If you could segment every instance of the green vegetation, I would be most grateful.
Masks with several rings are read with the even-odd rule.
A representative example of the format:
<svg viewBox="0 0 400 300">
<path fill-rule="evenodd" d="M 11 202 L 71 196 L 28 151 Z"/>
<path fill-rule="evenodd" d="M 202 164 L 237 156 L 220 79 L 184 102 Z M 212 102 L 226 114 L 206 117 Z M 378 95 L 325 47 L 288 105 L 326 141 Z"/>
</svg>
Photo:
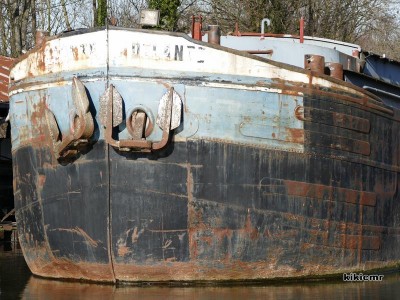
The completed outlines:
<svg viewBox="0 0 400 300">
<path fill-rule="evenodd" d="M 174 31 L 176 29 L 179 16 L 178 15 L 178 9 L 181 4 L 181 0 L 149 0 L 148 3 L 149 8 L 154 9 L 156 9 L 160 11 L 160 24 L 159 28 L 162 29 L 170 31 Z"/>
<path fill-rule="evenodd" d="M 107 0 L 97 0 L 97 8 L 95 22 L 95 26 L 105 26 L 107 17 Z"/>
</svg>

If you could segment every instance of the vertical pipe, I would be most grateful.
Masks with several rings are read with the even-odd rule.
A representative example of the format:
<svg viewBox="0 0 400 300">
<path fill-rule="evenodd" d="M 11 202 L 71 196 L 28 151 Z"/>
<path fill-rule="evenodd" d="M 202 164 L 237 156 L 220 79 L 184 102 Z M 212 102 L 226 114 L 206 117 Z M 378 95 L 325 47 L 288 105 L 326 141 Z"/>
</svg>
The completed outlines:
<svg viewBox="0 0 400 300">
<path fill-rule="evenodd" d="M 208 28 L 208 42 L 212 44 L 220 44 L 220 35 L 221 37 L 220 29 L 218 25 L 209 25 Z"/>
<path fill-rule="evenodd" d="M 196 16 L 192 15 L 192 19 L 191 30 L 192 38 L 194 38 L 194 33 L 195 21 L 195 17 Z"/>
<path fill-rule="evenodd" d="M 197 16 L 199 17 L 193 16 L 192 17 L 192 37 L 193 39 L 201 41 L 202 39 L 202 16 Z"/>
<path fill-rule="evenodd" d="M 316 55 L 312 55 L 308 54 L 306 55 L 305 56 L 305 69 L 310 70 L 319 74 L 324 74 L 325 68 L 325 60 L 324 56 Z"/>
<path fill-rule="evenodd" d="M 300 43 L 304 43 L 304 17 L 301 17 L 300 22 Z"/>
<path fill-rule="evenodd" d="M 334 78 L 338 79 L 343 80 L 343 65 L 339 63 L 329 62 L 325 64 L 325 65 L 329 72 L 329 74 L 326 74 Z"/>
<path fill-rule="evenodd" d="M 236 36 L 240 36 L 239 27 L 238 22 L 236 22 L 235 25 L 235 30 L 234 35 Z"/>
<path fill-rule="evenodd" d="M 270 26 L 271 22 L 270 19 L 266 18 L 264 18 L 263 20 L 262 18 L 261 25 L 261 34 L 264 34 L 265 32 L 265 21 L 267 24 L 267 26 Z"/>
</svg>

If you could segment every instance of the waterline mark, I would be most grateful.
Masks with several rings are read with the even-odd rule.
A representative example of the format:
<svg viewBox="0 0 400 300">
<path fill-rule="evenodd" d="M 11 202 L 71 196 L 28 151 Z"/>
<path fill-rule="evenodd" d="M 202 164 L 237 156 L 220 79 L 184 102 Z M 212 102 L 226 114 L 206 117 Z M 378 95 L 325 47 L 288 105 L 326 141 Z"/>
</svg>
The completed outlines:
<svg viewBox="0 0 400 300">
<path fill-rule="evenodd" d="M 361 273 L 348 273 L 350 274 L 343 273 L 343 281 L 382 281 L 384 277 L 384 275 L 378 275 L 374 274 L 368 275 Z"/>
</svg>

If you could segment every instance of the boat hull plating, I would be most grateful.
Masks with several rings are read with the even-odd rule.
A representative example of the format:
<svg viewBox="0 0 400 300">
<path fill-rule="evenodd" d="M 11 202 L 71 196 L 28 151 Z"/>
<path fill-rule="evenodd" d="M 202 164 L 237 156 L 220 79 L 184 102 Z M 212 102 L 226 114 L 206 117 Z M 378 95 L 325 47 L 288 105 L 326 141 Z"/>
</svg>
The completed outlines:
<svg viewBox="0 0 400 300">
<path fill-rule="evenodd" d="M 111 241 L 108 236 L 108 215 L 107 182 L 101 180 L 97 174 L 107 173 L 105 160 L 87 158 L 67 172 L 64 168 L 46 168 L 33 162 L 29 167 L 18 167 L 17 176 L 24 178 L 31 173 L 30 182 L 17 183 L 20 203 L 25 194 L 30 199 L 35 193 L 35 186 L 40 186 L 40 200 L 18 209 L 20 238 L 28 264 L 34 274 L 49 277 L 74 278 L 101 281 L 119 281 L 224 280 L 245 280 L 281 277 L 312 276 L 388 266 L 398 260 L 399 230 L 388 216 L 398 216 L 399 207 L 393 196 L 398 183 L 397 174 L 360 164 L 296 153 L 280 152 L 249 147 L 204 141 L 192 141 L 187 143 L 175 143 L 168 157 L 151 156 L 151 162 L 144 161 L 134 154 L 122 158 L 112 150 L 110 167 L 111 219 Z M 32 161 L 32 157 L 43 157 L 43 150 L 21 149 L 14 156 L 15 161 Z M 95 147 L 92 152 L 104 155 L 104 147 Z M 352 170 L 344 174 L 343 169 Z"/>
<path fill-rule="evenodd" d="M 84 68 L 93 61 L 98 68 L 64 73 L 60 83 L 54 76 L 62 70 L 51 58 L 44 70 L 28 61 L 42 56 L 27 57 L 15 70 L 10 112 L 12 125 L 15 206 L 21 245 L 32 273 L 45 277 L 81 279 L 111 282 L 119 281 L 134 282 L 261 280 L 284 277 L 315 276 L 396 266 L 400 259 L 400 244 L 399 159 L 399 113 L 387 107 L 375 97 L 340 81 L 222 49 L 171 35 L 172 42 L 189 43 L 187 49 L 197 49 L 199 53 L 186 56 L 180 47 L 167 47 L 179 51 L 164 57 L 171 65 L 165 65 L 157 59 L 158 48 L 135 43 L 131 48 L 122 47 L 108 51 L 110 67 L 92 57 L 81 58 L 77 66 Z M 155 128 L 147 137 L 129 139 L 128 130 L 117 120 L 126 118 L 138 107 L 147 113 Z M 218 64 L 188 74 L 191 61 L 180 66 L 179 60 L 191 59 L 197 65 L 212 55 L 222 63 L 236 61 L 238 65 L 217 74 Z M 161 139 L 165 139 L 162 119 L 177 108 L 176 99 L 182 101 L 182 112 L 170 115 L 170 123 L 180 123 L 167 135 L 166 146 L 159 150 L 149 150 Z M 81 54 L 93 49 L 93 56 L 106 59 L 107 55 L 89 46 L 81 53 L 71 45 L 71 54 L 78 59 Z M 23 76 L 24 64 L 30 66 L 44 82 Z M 83 114 L 93 116 L 93 124 L 84 117 L 85 128 L 68 134 L 71 126 L 81 129 Z M 72 122 L 66 111 L 74 106 L 78 122 Z M 135 141 L 135 147 L 128 152 L 123 140 Z M 65 135 L 75 140 L 64 149 Z M 46 111 L 50 109 L 54 112 L 53 120 Z M 56 49 L 50 40 L 46 47 Z M 113 123 L 113 132 L 107 131 Z M 90 36 L 84 40 L 91 44 Z M 91 132 L 89 140 L 84 135 Z"/>
</svg>

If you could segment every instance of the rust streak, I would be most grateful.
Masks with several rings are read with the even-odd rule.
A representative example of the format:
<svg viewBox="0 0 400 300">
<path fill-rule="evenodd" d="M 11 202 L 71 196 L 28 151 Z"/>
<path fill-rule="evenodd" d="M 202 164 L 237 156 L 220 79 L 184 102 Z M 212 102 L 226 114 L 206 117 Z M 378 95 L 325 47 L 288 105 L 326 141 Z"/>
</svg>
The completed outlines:
<svg viewBox="0 0 400 300">
<path fill-rule="evenodd" d="M 288 195 L 314 198 L 333 201 L 334 198 L 338 201 L 369 206 L 376 206 L 376 193 L 363 191 L 351 190 L 353 189 L 340 188 L 319 184 L 313 184 L 305 182 L 286 180 L 284 180 Z"/>
<path fill-rule="evenodd" d="M 52 231 L 62 231 L 74 233 L 78 235 L 83 237 L 92 247 L 97 247 L 98 245 L 98 241 L 96 241 L 92 238 L 82 229 L 78 227 L 74 227 L 76 228 L 60 228 L 50 230 Z"/>
<path fill-rule="evenodd" d="M 312 78 L 318 75 L 310 71 L 307 73 L 309 77 L 309 81 L 308 85 L 303 84 L 305 83 L 290 82 L 283 80 L 275 79 L 274 83 L 270 84 L 263 82 L 257 82 L 258 87 L 259 86 L 278 89 L 282 90 L 282 94 L 293 95 L 308 95 L 312 97 L 315 96 L 333 98 L 339 101 L 354 103 L 372 109 L 372 110 L 393 116 L 394 110 L 386 106 L 381 102 L 374 100 L 373 95 L 366 93 L 363 89 L 348 85 L 342 81 L 341 85 L 345 88 L 342 91 L 336 88 L 332 88 L 327 91 L 321 89 L 322 87 L 312 83 Z"/>
<path fill-rule="evenodd" d="M 130 248 L 126 246 L 120 245 L 118 247 L 118 255 L 119 257 L 123 257 L 129 254 L 130 252 L 131 254 Z"/>
<path fill-rule="evenodd" d="M 304 142 L 305 137 L 303 129 L 295 128 L 286 128 L 287 137 L 286 141 L 290 142 L 303 144 Z"/>
<path fill-rule="evenodd" d="M 77 47 L 73 47 L 72 50 L 74 60 L 77 60 L 75 61 L 79 60 L 79 51 Z"/>
<path fill-rule="evenodd" d="M 362 262 L 362 258 L 363 242 L 363 233 L 362 229 L 363 219 L 363 207 L 360 203 L 359 208 L 359 216 L 360 232 L 359 236 L 354 238 L 354 244 L 358 239 L 358 260 L 359 266 Z"/>
<path fill-rule="evenodd" d="M 39 175 L 38 178 L 38 187 L 41 188 L 43 187 L 46 181 L 46 175 Z"/>
</svg>

